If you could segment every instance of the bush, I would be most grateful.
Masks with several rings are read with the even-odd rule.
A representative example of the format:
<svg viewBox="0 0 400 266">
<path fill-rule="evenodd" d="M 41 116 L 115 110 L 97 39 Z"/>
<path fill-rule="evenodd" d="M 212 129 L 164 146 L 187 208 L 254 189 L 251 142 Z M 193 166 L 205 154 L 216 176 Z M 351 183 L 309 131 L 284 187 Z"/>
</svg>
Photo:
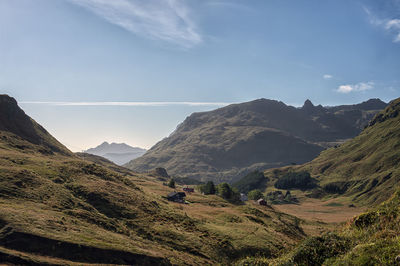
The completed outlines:
<svg viewBox="0 0 400 266">
<path fill-rule="evenodd" d="M 296 265 L 322 265 L 326 259 L 339 256 L 339 255 L 343 254 L 350 248 L 351 244 L 350 240 L 332 233 L 328 233 L 318 237 L 311 237 L 307 239 L 298 246 L 291 255 L 289 260 Z"/>
<path fill-rule="evenodd" d="M 275 187 L 279 189 L 311 189 L 315 187 L 316 187 L 316 180 L 312 178 L 308 172 L 307 171 L 303 171 L 301 172 L 290 172 L 279 178 L 275 184 Z"/>
<path fill-rule="evenodd" d="M 266 178 L 262 172 L 258 171 L 253 171 L 242 178 L 238 181 L 233 184 L 232 186 L 236 188 L 242 193 L 247 193 L 252 190 L 257 189 L 265 189 L 268 178 Z"/>
<path fill-rule="evenodd" d="M 169 183 L 168 181 L 168 186 L 171 188 L 175 188 L 175 181 L 172 177 L 172 179 L 170 179 Z"/>
<path fill-rule="evenodd" d="M 263 195 L 261 191 L 257 189 L 253 189 L 255 190 L 250 191 L 247 195 L 250 200 L 257 200 L 264 197 L 263 196 Z"/>
</svg>

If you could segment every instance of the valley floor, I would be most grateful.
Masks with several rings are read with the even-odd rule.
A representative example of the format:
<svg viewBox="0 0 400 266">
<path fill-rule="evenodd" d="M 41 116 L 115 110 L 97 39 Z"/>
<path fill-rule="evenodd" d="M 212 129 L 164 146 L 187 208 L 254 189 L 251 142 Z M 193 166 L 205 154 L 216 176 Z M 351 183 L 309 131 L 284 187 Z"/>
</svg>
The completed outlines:
<svg viewBox="0 0 400 266">
<path fill-rule="evenodd" d="M 363 207 L 354 207 L 348 206 L 352 203 L 348 203 L 346 198 L 337 198 L 324 200 L 304 197 L 301 197 L 299 204 L 289 204 L 273 205 L 278 211 L 292 215 L 305 220 L 321 222 L 326 223 L 340 223 L 345 222 L 354 217 L 358 215 L 367 209 Z"/>
</svg>

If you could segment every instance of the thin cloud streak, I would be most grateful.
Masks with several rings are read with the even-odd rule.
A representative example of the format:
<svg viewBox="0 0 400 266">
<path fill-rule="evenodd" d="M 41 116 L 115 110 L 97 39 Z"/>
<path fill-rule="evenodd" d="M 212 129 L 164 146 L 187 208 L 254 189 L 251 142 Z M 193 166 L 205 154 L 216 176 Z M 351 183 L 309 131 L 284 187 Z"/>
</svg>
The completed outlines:
<svg viewBox="0 0 400 266">
<path fill-rule="evenodd" d="M 173 106 L 225 106 L 233 103 L 221 102 L 67 102 L 33 101 L 22 101 L 21 104 L 36 104 L 40 105 L 63 106 L 148 106 L 152 107 Z"/>
<path fill-rule="evenodd" d="M 190 11 L 183 0 L 148 0 L 144 1 L 136 0 L 67 0 L 67 1 L 85 8 L 109 22 L 137 35 L 143 36 L 150 39 L 166 41 L 180 46 L 185 48 L 189 48 L 202 42 L 202 36 L 197 32 L 197 28 L 190 15 Z"/>
<path fill-rule="evenodd" d="M 400 19 L 394 18 L 396 19 L 381 19 L 377 17 L 373 14 L 371 10 L 364 6 L 363 5 L 363 9 L 368 16 L 368 17 L 370 24 L 377 26 L 381 28 L 390 34 L 394 35 L 393 40 L 394 43 L 400 43 Z"/>
</svg>

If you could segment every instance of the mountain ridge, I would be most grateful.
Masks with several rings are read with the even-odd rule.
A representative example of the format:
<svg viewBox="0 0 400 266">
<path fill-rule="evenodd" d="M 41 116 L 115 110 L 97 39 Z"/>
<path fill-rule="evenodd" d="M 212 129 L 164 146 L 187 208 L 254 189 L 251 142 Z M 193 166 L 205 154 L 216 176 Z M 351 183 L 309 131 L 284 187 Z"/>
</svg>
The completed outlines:
<svg viewBox="0 0 400 266">
<path fill-rule="evenodd" d="M 388 106 L 374 117 L 360 134 L 354 138 L 342 144 L 323 151 L 320 155 L 310 162 L 303 165 L 295 166 L 290 166 L 279 169 L 267 170 L 265 173 L 266 176 L 276 180 L 290 172 L 300 172 L 307 171 L 319 182 L 320 192 L 326 195 L 350 197 L 355 202 L 362 204 L 374 204 L 382 202 L 388 199 L 394 192 L 400 181 L 400 173 L 399 169 L 400 163 L 400 155 L 399 151 L 400 139 L 400 97 L 390 102 Z"/>
<path fill-rule="evenodd" d="M 204 181 L 208 180 L 232 182 L 249 172 L 255 170 L 259 170 L 291 164 L 301 164 L 313 159 L 326 147 L 356 136 L 368 122 L 379 110 L 365 111 L 357 108 L 361 105 L 355 105 L 338 110 L 314 105 L 308 99 L 301 108 L 289 106 L 280 101 L 270 100 L 262 98 L 252 101 L 238 104 L 234 104 L 211 111 L 194 113 L 186 118 L 169 137 L 165 138 L 156 144 L 141 157 L 124 165 L 134 171 L 145 172 L 157 167 L 163 167 L 173 175 L 179 175 Z M 380 106 L 381 100 L 371 102 L 371 106 Z"/>
</svg>

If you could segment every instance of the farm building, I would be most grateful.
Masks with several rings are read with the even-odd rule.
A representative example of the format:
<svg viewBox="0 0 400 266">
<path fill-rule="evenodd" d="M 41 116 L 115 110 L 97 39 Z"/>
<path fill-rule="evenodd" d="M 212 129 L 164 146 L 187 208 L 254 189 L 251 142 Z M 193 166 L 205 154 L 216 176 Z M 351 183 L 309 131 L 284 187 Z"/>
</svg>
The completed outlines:
<svg viewBox="0 0 400 266">
<path fill-rule="evenodd" d="M 168 200 L 171 201 L 183 203 L 186 196 L 185 192 L 172 192 L 168 194 L 167 197 Z"/>
<path fill-rule="evenodd" d="M 247 195 L 243 193 L 240 193 L 240 197 L 241 201 L 247 201 L 248 199 Z"/>
<path fill-rule="evenodd" d="M 257 200 L 257 202 L 259 205 L 266 206 L 267 204 L 267 202 L 263 199 L 261 198 Z"/>
<path fill-rule="evenodd" d="M 194 188 L 185 187 L 184 186 L 183 191 L 190 193 L 194 192 Z"/>
</svg>

